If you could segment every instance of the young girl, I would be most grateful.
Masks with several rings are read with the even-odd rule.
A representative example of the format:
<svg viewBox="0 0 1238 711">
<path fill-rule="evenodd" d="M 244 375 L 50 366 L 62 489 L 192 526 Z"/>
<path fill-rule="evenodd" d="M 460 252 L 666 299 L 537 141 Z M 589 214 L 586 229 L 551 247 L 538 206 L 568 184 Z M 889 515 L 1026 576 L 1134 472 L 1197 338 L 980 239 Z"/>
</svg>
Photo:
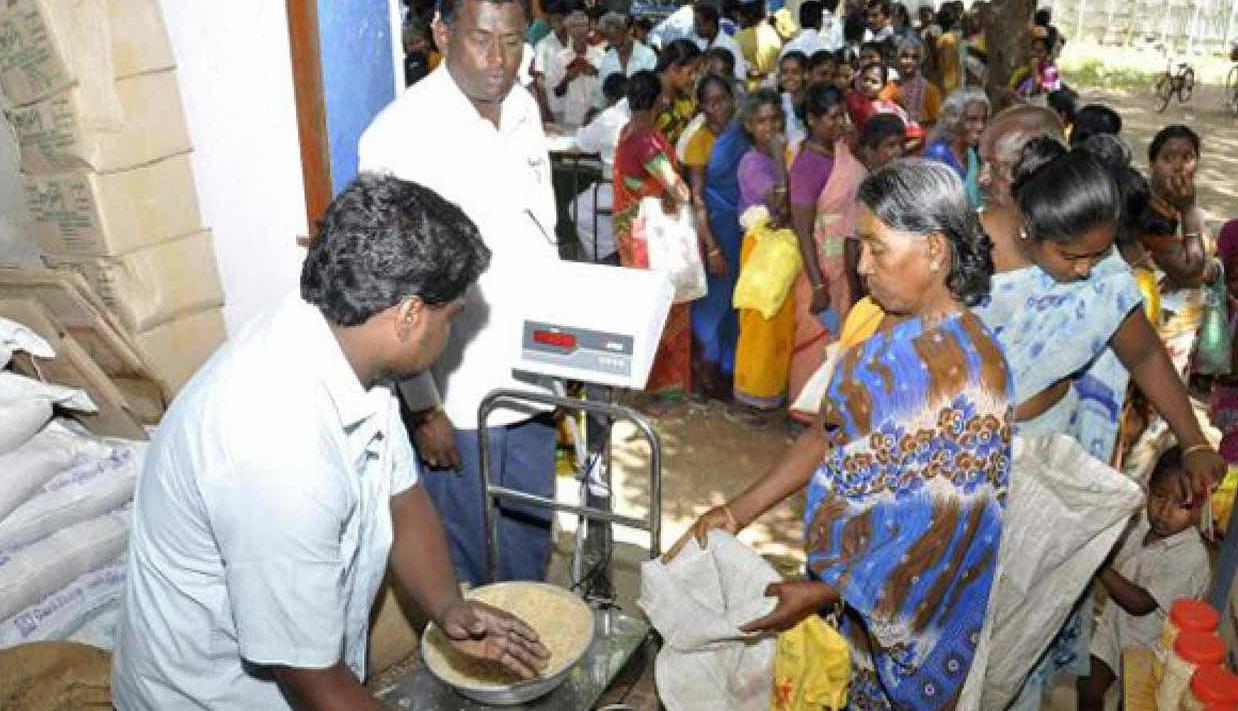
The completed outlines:
<svg viewBox="0 0 1238 711">
<path fill-rule="evenodd" d="M 870 63 L 863 66 L 859 73 L 856 89 L 845 97 L 848 113 L 854 126 L 861 132 L 870 118 L 880 113 L 888 113 L 898 115 L 905 127 L 910 151 L 917 151 L 922 143 L 924 132 L 918 123 L 897 103 L 881 98 L 881 94 L 888 81 L 888 71 L 883 63 Z"/>
<path fill-rule="evenodd" d="M 778 75 L 778 83 L 781 96 L 783 113 L 786 118 L 786 133 L 789 147 L 793 152 L 799 146 L 806 136 L 805 126 L 798 113 L 806 85 L 807 58 L 801 51 L 790 51 L 779 60 Z"/>
</svg>

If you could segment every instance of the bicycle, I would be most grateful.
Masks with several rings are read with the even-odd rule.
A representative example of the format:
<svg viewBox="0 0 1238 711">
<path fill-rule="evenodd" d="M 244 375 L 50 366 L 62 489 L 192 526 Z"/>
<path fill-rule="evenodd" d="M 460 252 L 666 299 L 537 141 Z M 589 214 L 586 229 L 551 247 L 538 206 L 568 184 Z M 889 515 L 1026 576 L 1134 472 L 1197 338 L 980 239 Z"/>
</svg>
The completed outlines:
<svg viewBox="0 0 1238 711">
<path fill-rule="evenodd" d="M 1173 71 L 1173 61 L 1169 60 L 1165 71 L 1157 81 L 1154 91 L 1156 97 L 1160 102 L 1157 112 L 1164 112 L 1172 97 L 1176 94 L 1180 103 L 1184 103 L 1190 100 L 1195 84 L 1195 73 L 1193 68 L 1189 63 L 1183 62 L 1178 63 L 1176 72 Z"/>
</svg>

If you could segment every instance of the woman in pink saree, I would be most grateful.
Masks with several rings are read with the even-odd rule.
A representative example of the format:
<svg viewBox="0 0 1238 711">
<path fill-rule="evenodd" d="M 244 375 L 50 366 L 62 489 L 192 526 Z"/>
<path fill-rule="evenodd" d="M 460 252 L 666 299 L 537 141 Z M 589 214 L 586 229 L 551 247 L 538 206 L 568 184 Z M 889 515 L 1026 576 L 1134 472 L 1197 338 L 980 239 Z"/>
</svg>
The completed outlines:
<svg viewBox="0 0 1238 711">
<path fill-rule="evenodd" d="M 818 269 L 806 265 L 795 286 L 796 326 L 788 380 L 789 402 L 793 403 L 811 376 L 824 362 L 826 346 L 838 337 L 837 331 L 855 299 L 847 280 L 844 252 L 845 240 L 854 234 L 857 190 L 867 172 L 863 164 L 853 155 L 836 122 L 829 120 L 837 110 L 831 101 L 817 102 L 827 109 L 814 116 L 814 102 L 806 100 L 804 110 L 811 135 L 801 148 L 801 152 L 816 151 L 829 156 L 828 167 L 807 177 L 812 183 L 806 209 L 803 200 L 806 196 L 796 186 L 797 178 L 804 180 L 794 166 L 791 173 L 792 212 L 797 234 L 803 231 L 810 235 Z M 791 412 L 794 418 L 810 423 L 812 417 Z M 796 165 L 812 155 L 797 156 Z M 814 272 L 819 272 L 820 282 L 814 285 Z"/>
</svg>

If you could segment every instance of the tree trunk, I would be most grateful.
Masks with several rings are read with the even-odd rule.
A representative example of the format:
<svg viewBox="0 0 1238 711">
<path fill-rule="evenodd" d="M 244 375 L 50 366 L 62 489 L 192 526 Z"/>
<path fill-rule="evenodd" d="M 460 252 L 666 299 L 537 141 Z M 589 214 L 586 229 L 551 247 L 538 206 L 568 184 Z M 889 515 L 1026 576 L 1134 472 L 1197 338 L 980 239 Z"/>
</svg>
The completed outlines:
<svg viewBox="0 0 1238 711">
<path fill-rule="evenodd" d="M 1007 83 L 1017 68 L 1027 63 L 1030 46 L 1029 26 L 1036 7 L 1036 0 L 992 0 L 990 21 L 986 30 L 986 45 L 988 53 L 986 92 L 997 108 L 1006 104 Z"/>
</svg>

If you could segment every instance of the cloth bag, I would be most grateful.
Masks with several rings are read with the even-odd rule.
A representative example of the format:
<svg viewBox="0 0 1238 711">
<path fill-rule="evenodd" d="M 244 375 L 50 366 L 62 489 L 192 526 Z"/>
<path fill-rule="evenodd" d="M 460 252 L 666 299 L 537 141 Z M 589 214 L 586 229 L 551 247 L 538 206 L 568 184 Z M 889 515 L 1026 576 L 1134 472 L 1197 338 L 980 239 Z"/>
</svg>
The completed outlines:
<svg viewBox="0 0 1238 711">
<path fill-rule="evenodd" d="M 1065 435 L 1015 437 L 1008 500 L 1003 525 L 996 579 L 990 593 L 988 612 L 972 666 L 957 707 L 961 710 L 1005 708 L 1015 699 L 1027 677 L 1118 540 L 1130 518 L 1144 503 L 1144 492 L 1138 484 L 1087 453 L 1074 439 Z"/>
<path fill-rule="evenodd" d="M 707 282 L 694 222 L 688 205 L 682 205 L 676 215 L 667 215 L 662 207 L 662 201 L 657 198 L 641 198 L 637 217 L 633 229 L 638 252 L 642 243 L 647 251 L 647 263 L 650 269 L 663 272 L 667 275 L 675 289 L 674 303 L 685 303 L 704 297 L 707 293 Z"/>
<path fill-rule="evenodd" d="M 754 636 L 741 633 L 738 626 L 770 613 L 777 600 L 763 596 L 767 586 L 782 579 L 769 563 L 727 533 L 711 530 L 706 549 L 692 541 L 668 565 L 654 559 L 641 565 L 641 590 L 638 603 L 665 641 L 655 661 L 655 676 L 661 701 L 669 711 L 699 711 L 703 709 L 726 709 L 730 711 L 768 711 L 771 697 L 776 641 L 773 635 Z"/>
<path fill-rule="evenodd" d="M 741 267 L 732 302 L 735 309 L 750 309 L 758 312 L 766 319 L 771 319 L 778 313 L 794 285 L 803 265 L 797 237 L 790 229 L 774 229 L 769 226 L 769 216 L 764 207 L 755 207 L 745 212 L 740 221 L 748 231 L 745 239 L 757 239 L 757 245 L 747 260 Z"/>
</svg>

